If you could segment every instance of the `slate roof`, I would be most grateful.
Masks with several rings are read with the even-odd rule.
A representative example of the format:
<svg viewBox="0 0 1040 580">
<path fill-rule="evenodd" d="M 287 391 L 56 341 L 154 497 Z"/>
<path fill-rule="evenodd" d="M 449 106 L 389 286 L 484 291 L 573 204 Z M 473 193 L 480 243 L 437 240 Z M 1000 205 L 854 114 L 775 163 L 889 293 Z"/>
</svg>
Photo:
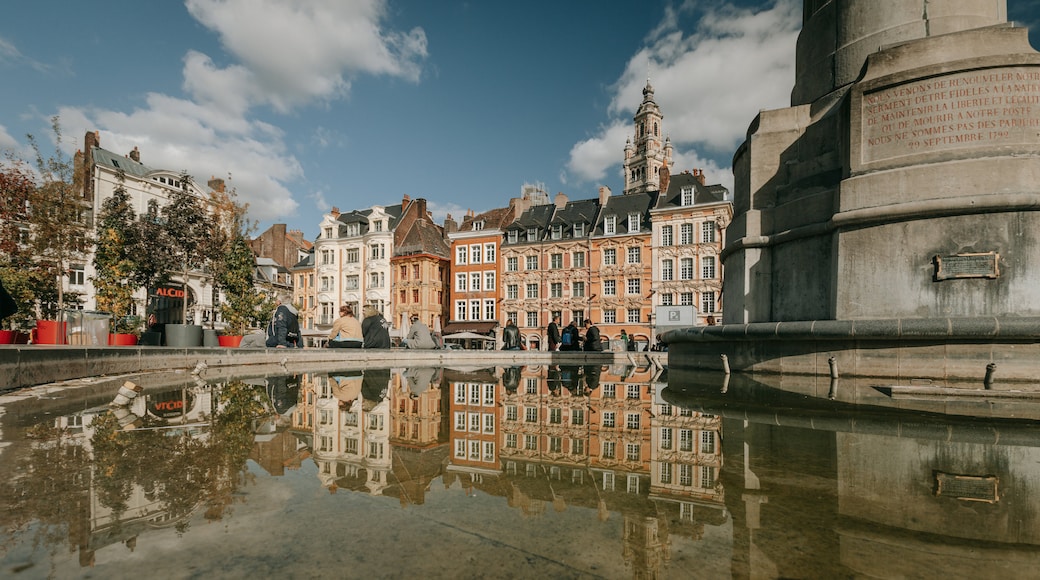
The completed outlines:
<svg viewBox="0 0 1040 580">
<path fill-rule="evenodd" d="M 555 204 L 545 204 L 531 207 L 505 228 L 506 232 L 517 230 L 519 231 L 519 239 L 518 243 L 531 243 L 526 237 L 526 231 L 531 228 L 536 228 L 538 231 L 537 241 L 544 239 L 546 230 L 553 215 L 556 209 Z"/>
<path fill-rule="evenodd" d="M 157 173 L 175 173 L 168 170 L 159 170 L 151 168 L 128 157 L 97 147 L 93 147 L 91 153 L 93 159 L 96 164 L 103 165 L 116 170 L 123 170 L 126 174 L 141 178 L 146 178 L 152 174 Z"/>
<path fill-rule="evenodd" d="M 728 190 L 720 184 L 708 185 L 701 184 L 697 176 L 690 173 L 685 172 L 671 175 L 667 192 L 658 199 L 656 209 L 668 209 L 681 207 L 681 194 L 683 187 L 692 185 L 694 189 L 694 205 L 725 202 Z"/>
<path fill-rule="evenodd" d="M 640 233 L 649 233 L 652 229 L 649 212 L 653 208 L 660 192 L 653 191 L 645 193 L 628 194 L 619 196 L 612 196 L 608 198 L 598 217 L 593 234 L 598 235 L 603 235 L 603 223 L 606 218 L 613 215 L 617 217 L 617 235 L 623 235 L 627 233 L 627 220 L 630 213 L 639 213 L 641 217 L 640 222 Z"/>
<path fill-rule="evenodd" d="M 563 225 L 563 239 L 573 239 L 574 224 L 585 224 L 586 238 L 591 232 L 591 226 L 596 222 L 599 209 L 598 199 L 587 199 L 568 202 L 564 207 L 557 210 L 551 219 L 549 226 Z"/>
<path fill-rule="evenodd" d="M 291 267 L 290 270 L 310 269 L 314 267 L 315 263 L 313 247 L 308 252 L 306 257 L 301 260 Z"/>
</svg>

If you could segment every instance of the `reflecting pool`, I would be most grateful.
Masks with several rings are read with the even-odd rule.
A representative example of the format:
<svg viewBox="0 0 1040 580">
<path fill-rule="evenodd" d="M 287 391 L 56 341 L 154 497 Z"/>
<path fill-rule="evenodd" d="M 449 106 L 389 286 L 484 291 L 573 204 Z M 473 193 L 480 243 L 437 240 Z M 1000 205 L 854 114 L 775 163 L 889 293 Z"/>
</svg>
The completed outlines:
<svg viewBox="0 0 1040 580">
<path fill-rule="evenodd" d="M 1032 418 L 979 418 L 803 400 L 746 377 L 671 375 L 659 367 L 617 365 L 383 369 L 209 380 L 187 377 L 179 384 L 127 383 L 121 390 L 41 392 L 32 389 L 0 397 L 2 532 L 0 575 L 17 578 L 266 576 L 321 577 L 651 578 L 1024 577 L 1040 575 L 1040 429 Z"/>
</svg>

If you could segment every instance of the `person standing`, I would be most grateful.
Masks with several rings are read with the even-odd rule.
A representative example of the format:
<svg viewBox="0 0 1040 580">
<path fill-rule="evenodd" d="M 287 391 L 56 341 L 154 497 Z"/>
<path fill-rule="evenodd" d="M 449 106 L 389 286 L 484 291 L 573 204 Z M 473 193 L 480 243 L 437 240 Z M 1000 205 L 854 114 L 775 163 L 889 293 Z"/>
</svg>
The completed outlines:
<svg viewBox="0 0 1040 580">
<path fill-rule="evenodd" d="M 588 352 L 598 352 L 603 350 L 603 347 L 599 329 L 592 323 L 591 319 L 586 319 L 584 323 L 585 331 L 584 350 Z"/>
<path fill-rule="evenodd" d="M 298 319 L 298 311 L 290 304 L 284 304 L 280 296 L 276 301 L 276 309 L 268 326 L 268 335 L 266 343 L 266 347 L 287 348 L 303 348 Z"/>
<path fill-rule="evenodd" d="M 560 351 L 575 351 L 579 350 L 579 335 L 578 330 L 573 320 L 563 329 L 561 336 L 561 342 Z"/>
<path fill-rule="evenodd" d="M 385 320 L 379 310 L 371 305 L 366 305 L 364 308 L 365 317 L 361 324 L 363 340 L 363 348 L 369 349 L 373 348 L 380 349 L 387 349 L 391 347 L 390 339 Z"/>
<path fill-rule="evenodd" d="M 551 351 L 556 351 L 560 350 L 560 345 L 562 341 L 560 326 L 559 327 L 560 315 L 553 315 L 552 320 L 548 326 L 547 330 L 548 350 Z"/>
<path fill-rule="evenodd" d="M 620 330 L 620 338 L 621 346 L 622 350 L 628 350 L 629 337 L 625 329 Z"/>
<path fill-rule="evenodd" d="M 510 319 L 503 331 L 503 350 L 521 350 L 521 341 L 519 329 L 516 325 L 514 320 Z"/>
<path fill-rule="evenodd" d="M 348 305 L 344 305 L 340 307 L 340 317 L 335 321 L 329 334 L 328 348 L 361 348 L 363 344 L 363 334 L 361 324 L 354 315 L 352 307 Z"/>
<path fill-rule="evenodd" d="M 413 315 L 409 332 L 405 340 L 404 345 L 410 349 L 433 349 L 438 348 L 428 326 L 423 323 L 417 315 Z"/>
</svg>

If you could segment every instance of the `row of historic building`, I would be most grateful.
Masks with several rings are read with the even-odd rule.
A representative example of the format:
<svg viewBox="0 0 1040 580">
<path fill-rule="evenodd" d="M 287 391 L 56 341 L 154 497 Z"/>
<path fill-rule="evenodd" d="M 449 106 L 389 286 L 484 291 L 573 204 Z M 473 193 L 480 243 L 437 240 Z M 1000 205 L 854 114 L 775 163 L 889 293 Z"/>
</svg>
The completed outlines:
<svg viewBox="0 0 1040 580">
<path fill-rule="evenodd" d="M 403 335 L 413 315 L 444 335 L 471 333 L 492 337 L 510 318 L 519 326 L 527 348 L 545 348 L 547 324 L 558 314 L 562 325 L 592 319 L 605 338 L 618 339 L 623 329 L 642 348 L 649 347 L 663 327 L 711 323 L 721 318 L 721 249 L 733 209 L 728 192 L 722 185 L 707 185 L 702 170 L 672 172 L 672 145 L 663 132 L 663 115 L 654 100 L 654 89 L 648 82 L 634 120 L 634 131 L 624 150 L 624 190 L 619 196 L 602 186 L 596 198 L 571 200 L 561 192 L 552 197 L 543 186 L 527 184 L 505 206 L 435 223 L 424 199 L 404 196 L 398 204 L 371 206 L 343 211 L 335 207 L 323 217 L 317 237 L 308 241 L 300 231 L 278 224 L 251 240 L 257 259 L 257 280 L 291 297 L 300 308 L 302 325 L 316 334 L 329 329 L 341 305 L 374 305 L 392 325 L 392 334 Z M 125 156 L 101 148 L 99 133 L 90 132 L 75 160 L 81 180 L 83 205 L 89 209 L 88 227 L 95 222 L 103 200 L 120 187 L 127 189 L 136 213 L 145 215 L 152 200 L 164 205 L 172 191 L 186 186 L 201 200 L 208 200 L 208 191 L 226 187 L 222 179 L 210 179 L 206 189 L 197 183 L 182 184 L 181 173 L 145 166 L 137 149 Z M 137 314 L 155 313 L 160 322 L 179 322 L 180 302 L 168 297 L 182 295 L 189 301 L 188 322 L 220 326 L 220 292 L 206 271 L 194 271 L 183 281 L 176 275 L 168 288 L 140 289 L 137 294 Z M 89 250 L 72 262 L 66 289 L 82 297 L 82 308 L 95 308 L 92 257 Z"/>
</svg>

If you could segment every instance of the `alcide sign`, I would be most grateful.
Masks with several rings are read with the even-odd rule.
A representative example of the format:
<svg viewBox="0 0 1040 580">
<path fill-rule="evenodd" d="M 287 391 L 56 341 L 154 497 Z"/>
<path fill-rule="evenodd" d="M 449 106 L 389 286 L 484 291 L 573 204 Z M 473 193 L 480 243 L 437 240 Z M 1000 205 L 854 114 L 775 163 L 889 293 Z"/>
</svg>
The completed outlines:
<svg viewBox="0 0 1040 580">
<path fill-rule="evenodd" d="M 155 290 L 155 295 L 158 296 L 170 298 L 183 299 L 185 295 L 185 291 L 181 288 L 167 287 L 160 287 Z"/>
<path fill-rule="evenodd" d="M 194 395 L 189 392 L 182 394 L 182 391 L 178 390 L 148 396 L 147 410 L 153 416 L 164 419 L 169 419 L 180 416 L 191 409 L 194 401 Z"/>
</svg>

